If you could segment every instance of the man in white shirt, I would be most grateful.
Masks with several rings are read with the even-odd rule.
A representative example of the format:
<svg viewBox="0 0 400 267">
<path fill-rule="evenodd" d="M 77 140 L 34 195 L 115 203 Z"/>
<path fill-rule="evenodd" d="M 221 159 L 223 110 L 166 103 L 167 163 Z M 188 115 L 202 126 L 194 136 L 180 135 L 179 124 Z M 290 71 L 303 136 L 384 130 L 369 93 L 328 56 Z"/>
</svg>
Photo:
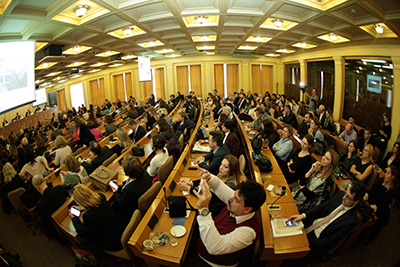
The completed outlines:
<svg viewBox="0 0 400 267">
<path fill-rule="evenodd" d="M 355 207 L 362 199 L 366 192 L 364 184 L 358 181 L 354 181 L 347 189 L 346 192 L 342 191 L 337 193 L 330 199 L 300 215 L 294 215 L 288 218 L 290 220 L 299 221 L 303 219 L 310 247 L 310 255 L 316 257 L 323 257 L 329 250 L 340 242 L 356 225 L 358 221 L 357 211 Z"/>
<path fill-rule="evenodd" d="M 198 241 L 197 249 L 200 257 L 205 261 L 212 266 L 235 266 L 249 255 L 254 250 L 255 241 L 259 238 L 261 227 L 261 222 L 256 212 L 266 200 L 266 194 L 262 185 L 250 180 L 240 183 L 236 191 L 233 190 L 223 182 L 216 176 L 210 174 L 207 170 L 201 169 L 200 176 L 204 180 L 201 184 L 201 193 L 194 192 L 198 198 L 197 208 L 199 212 L 197 219 L 199 227 L 200 238 Z M 228 205 L 213 219 L 208 209 L 211 198 L 210 188 L 216 196 Z"/>
</svg>

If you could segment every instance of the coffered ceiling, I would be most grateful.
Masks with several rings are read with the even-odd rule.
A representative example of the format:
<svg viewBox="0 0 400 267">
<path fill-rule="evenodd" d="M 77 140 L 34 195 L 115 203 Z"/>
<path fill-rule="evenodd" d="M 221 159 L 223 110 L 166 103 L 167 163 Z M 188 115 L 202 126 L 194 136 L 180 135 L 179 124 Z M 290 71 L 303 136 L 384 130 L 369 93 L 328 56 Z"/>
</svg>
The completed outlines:
<svg viewBox="0 0 400 267">
<path fill-rule="evenodd" d="M 71 67 L 79 66 L 81 74 L 115 66 L 134 60 L 139 55 L 157 59 L 172 57 L 204 55 L 240 55 L 273 56 L 284 55 L 287 51 L 295 53 L 307 49 L 317 49 L 362 42 L 366 44 L 391 42 L 400 44 L 400 0 L 394 0 L 213 0 L 5 0 L 0 2 L 0 41 L 11 40 L 37 40 L 36 65 L 36 78 L 40 84 L 51 82 L 56 83 L 74 77 L 70 72 Z M 46 56 L 50 45 L 62 45 L 63 56 Z M 88 7 L 86 14 L 80 17 L 74 14 L 79 5 Z M 377 33 L 376 25 L 382 26 L 383 33 Z"/>
</svg>

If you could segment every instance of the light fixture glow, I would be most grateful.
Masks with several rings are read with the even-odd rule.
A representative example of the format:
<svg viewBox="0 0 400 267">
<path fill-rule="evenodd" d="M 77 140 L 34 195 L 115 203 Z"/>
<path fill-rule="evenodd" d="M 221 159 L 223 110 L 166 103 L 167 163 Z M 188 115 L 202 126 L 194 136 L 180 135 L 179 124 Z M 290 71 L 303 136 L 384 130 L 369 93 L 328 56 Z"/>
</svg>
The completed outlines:
<svg viewBox="0 0 400 267">
<path fill-rule="evenodd" d="M 48 63 L 43 63 L 43 68 L 47 68 L 48 67 Z"/>
<path fill-rule="evenodd" d="M 75 11 L 75 15 L 79 17 L 81 17 L 85 15 L 89 9 L 89 6 L 85 5 L 80 5 L 80 7 L 79 5 Z"/>
<path fill-rule="evenodd" d="M 80 46 L 79 45 L 75 45 L 73 48 L 73 50 L 75 53 L 79 52 L 80 48 Z"/>
<path fill-rule="evenodd" d="M 378 34 L 382 34 L 384 30 L 384 27 L 380 25 L 376 25 L 375 28 L 375 29 Z"/>
<path fill-rule="evenodd" d="M 74 62 L 73 64 L 74 66 L 78 66 L 79 64 L 79 62 Z"/>
<path fill-rule="evenodd" d="M 274 25 L 279 28 L 280 27 L 283 25 L 283 21 L 282 21 L 278 19 L 277 19 L 273 21 Z"/>
<path fill-rule="evenodd" d="M 305 43 L 301 43 L 300 46 L 302 47 L 306 47 L 308 45 Z"/>
<path fill-rule="evenodd" d="M 132 27 L 127 27 L 121 30 L 123 31 L 125 35 L 130 35 L 132 32 Z"/>
<path fill-rule="evenodd" d="M 107 51 L 106 50 L 105 55 L 109 56 L 111 53 L 111 51 Z"/>
<path fill-rule="evenodd" d="M 205 41 L 209 38 L 207 36 L 203 36 L 202 35 L 201 40 Z"/>
<path fill-rule="evenodd" d="M 208 17 L 206 16 L 196 16 L 195 18 L 199 24 L 201 24 L 205 23 Z"/>
<path fill-rule="evenodd" d="M 338 38 L 335 34 L 331 33 L 330 38 L 332 41 L 337 41 Z"/>
</svg>

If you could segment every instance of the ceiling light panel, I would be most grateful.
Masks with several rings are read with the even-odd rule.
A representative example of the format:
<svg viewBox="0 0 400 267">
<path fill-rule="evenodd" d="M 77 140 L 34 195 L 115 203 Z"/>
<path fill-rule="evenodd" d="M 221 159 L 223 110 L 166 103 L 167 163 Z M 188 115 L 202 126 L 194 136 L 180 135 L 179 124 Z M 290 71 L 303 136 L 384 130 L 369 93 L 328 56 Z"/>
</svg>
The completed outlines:
<svg viewBox="0 0 400 267">
<path fill-rule="evenodd" d="M 106 51 L 102 53 L 97 54 L 94 56 L 103 57 L 108 57 L 114 55 L 119 54 L 121 53 L 117 51 L 113 51 L 109 50 L 110 51 Z"/>
<path fill-rule="evenodd" d="M 271 40 L 273 38 L 268 37 L 252 36 L 249 37 L 245 40 L 248 42 L 256 42 L 265 43 Z"/>
<path fill-rule="evenodd" d="M 62 52 L 63 54 L 70 55 L 76 55 L 89 50 L 93 48 L 89 46 L 81 46 L 77 45 L 77 46 L 72 47 Z"/>
<path fill-rule="evenodd" d="M 324 35 L 318 36 L 318 38 L 332 43 L 339 43 L 346 42 L 350 41 L 350 40 L 342 36 L 335 34 L 329 33 Z"/>
<path fill-rule="evenodd" d="M 300 4 L 298 3 L 305 5 L 324 11 L 334 7 L 348 1 L 349 0 L 287 0 L 293 2 L 297 3 L 295 4 Z"/>
<path fill-rule="evenodd" d="M 108 34 L 112 36 L 116 37 L 120 39 L 123 39 L 139 35 L 147 33 L 145 31 L 136 26 L 127 26 L 129 27 L 124 27 L 114 31 L 107 33 Z"/>
<path fill-rule="evenodd" d="M 155 51 L 156 53 L 161 54 L 171 53 L 176 52 L 172 49 L 165 49 L 161 50 L 157 50 Z"/>
<path fill-rule="evenodd" d="M 298 23 L 286 20 L 284 20 L 273 18 L 268 18 L 268 19 L 264 21 L 264 23 L 259 27 L 262 28 L 271 29 L 283 31 L 286 31 L 297 25 Z M 282 26 L 279 26 L 280 25 Z"/>
<path fill-rule="evenodd" d="M 257 49 L 257 46 L 251 46 L 245 45 L 247 46 L 241 46 L 237 49 L 240 50 L 253 50 Z"/>
<path fill-rule="evenodd" d="M 156 40 L 157 41 L 153 41 L 137 44 L 140 46 L 146 48 L 159 46 L 164 45 L 164 43 L 160 41 Z"/>
<path fill-rule="evenodd" d="M 376 38 L 394 38 L 398 37 L 392 30 L 383 23 L 379 23 L 375 24 L 371 24 L 362 26 L 359 27 L 363 30 Z M 379 31 L 382 31 L 382 33 L 377 32 Z"/>
<path fill-rule="evenodd" d="M 220 15 L 208 15 L 204 16 L 198 15 L 200 16 L 188 16 L 182 17 L 183 20 L 187 28 L 188 27 L 197 27 L 214 26 L 218 26 L 219 16 Z"/>
<path fill-rule="evenodd" d="M 292 46 L 305 49 L 308 49 L 316 47 L 316 45 L 310 44 L 303 42 L 298 42 L 300 43 L 296 43 L 292 45 Z"/>
<path fill-rule="evenodd" d="M 196 49 L 199 50 L 214 50 L 215 48 L 215 46 L 196 46 Z"/>
<path fill-rule="evenodd" d="M 73 63 L 72 63 L 66 66 L 67 67 L 77 67 L 85 64 L 88 62 L 75 62 Z"/>
<path fill-rule="evenodd" d="M 100 17 L 110 12 L 111 11 L 95 3 L 88 0 L 80 0 L 69 6 L 53 17 L 51 19 L 67 23 L 76 25 L 80 25 L 99 17 Z M 88 8 L 87 12 L 83 16 L 79 17 L 74 13 L 80 6 L 87 6 Z"/>
<path fill-rule="evenodd" d="M 279 49 L 274 52 L 281 53 L 292 53 L 296 51 L 294 50 L 283 49 Z"/>
<path fill-rule="evenodd" d="M 216 41 L 216 35 L 203 35 L 201 36 L 192 36 L 192 40 L 195 42 L 213 41 Z"/>
<path fill-rule="evenodd" d="M 34 69 L 36 70 L 47 69 L 57 64 L 57 62 L 45 62 L 41 64 Z"/>
</svg>

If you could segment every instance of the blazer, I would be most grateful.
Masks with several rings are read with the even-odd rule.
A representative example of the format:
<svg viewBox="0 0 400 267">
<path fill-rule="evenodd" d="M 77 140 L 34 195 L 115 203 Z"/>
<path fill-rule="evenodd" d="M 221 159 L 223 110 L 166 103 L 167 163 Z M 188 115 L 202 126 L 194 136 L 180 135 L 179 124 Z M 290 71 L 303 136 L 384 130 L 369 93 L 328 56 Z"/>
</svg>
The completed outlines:
<svg viewBox="0 0 400 267">
<path fill-rule="evenodd" d="M 133 132 L 128 136 L 132 139 L 133 143 L 135 143 L 140 140 L 140 139 L 146 135 L 146 131 L 143 127 L 139 125 L 136 131 L 136 132 L 137 133 Z"/>
<path fill-rule="evenodd" d="M 114 251 L 122 249 L 121 237 L 125 227 L 122 221 L 117 216 L 108 203 L 104 195 L 99 193 L 100 199 L 100 205 L 97 207 L 92 207 L 83 213 L 83 224 L 78 217 L 73 217 L 72 220 L 74 227 L 79 235 L 91 244 L 103 250 L 109 250 Z"/>
<path fill-rule="evenodd" d="M 298 127 L 296 116 L 291 110 L 288 115 L 287 113 L 284 117 L 283 115 L 283 122 L 288 124 L 292 126 L 293 128 L 297 129 Z"/>
<path fill-rule="evenodd" d="M 231 154 L 237 157 L 239 157 L 240 153 L 240 142 L 236 134 L 236 133 L 231 131 L 228 135 L 226 139 L 224 144 L 228 147 Z"/>
<path fill-rule="evenodd" d="M 102 149 L 100 154 L 95 158 L 90 162 L 92 163 L 83 162 L 82 165 L 86 170 L 89 175 L 106 160 L 113 154 L 112 150 L 111 150 L 106 146 L 105 145 Z"/>
<path fill-rule="evenodd" d="M 132 181 L 127 184 L 128 180 L 124 183 L 124 186 L 114 193 L 115 199 L 121 211 L 120 216 L 125 222 L 129 222 L 130 219 L 133 213 L 138 207 L 138 199 L 151 187 L 152 183 L 152 179 L 149 175 L 145 169 L 144 173 L 139 177 Z"/>
<path fill-rule="evenodd" d="M 315 252 L 315 251 L 325 253 L 331 248 L 340 242 L 356 225 L 358 221 L 357 212 L 356 207 L 353 207 L 327 226 L 321 233 L 319 238 L 316 238 L 313 232 L 308 234 L 309 240 L 310 249 Z M 336 194 L 330 199 L 311 209 L 305 212 L 306 216 L 304 223 L 306 227 L 310 226 L 314 220 L 328 216 L 328 215 L 340 205 L 342 204 L 343 198 L 346 192 L 342 191 Z M 310 235 L 314 237 L 314 238 L 310 238 Z"/>
<path fill-rule="evenodd" d="M 207 170 L 211 173 L 217 176 L 219 172 L 219 168 L 222 161 L 225 156 L 231 154 L 228 147 L 224 144 L 223 145 L 219 147 L 216 151 L 211 152 L 205 155 L 205 161 L 209 161 L 209 165 L 205 162 L 201 162 L 198 166 Z"/>
</svg>

